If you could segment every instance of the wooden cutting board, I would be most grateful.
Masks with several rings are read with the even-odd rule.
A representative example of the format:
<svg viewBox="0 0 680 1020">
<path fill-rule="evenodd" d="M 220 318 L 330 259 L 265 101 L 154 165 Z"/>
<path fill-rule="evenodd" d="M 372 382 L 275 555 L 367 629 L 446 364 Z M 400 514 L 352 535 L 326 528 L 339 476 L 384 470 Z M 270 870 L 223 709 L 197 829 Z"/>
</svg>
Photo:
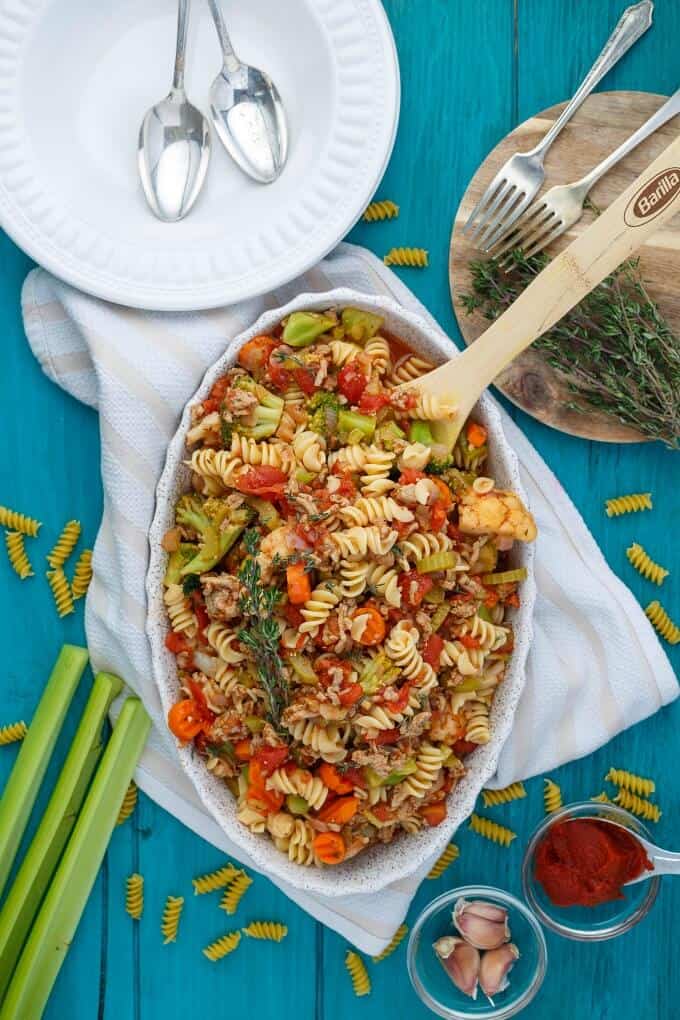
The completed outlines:
<svg viewBox="0 0 680 1020">
<path fill-rule="evenodd" d="M 544 190 L 557 183 L 569 183 L 583 176 L 621 143 L 663 104 L 665 97 L 654 94 L 622 91 L 596 94 L 589 97 L 557 139 L 546 157 Z M 538 420 L 561 431 L 584 438 L 613 442 L 637 442 L 646 439 L 633 429 L 618 424 L 614 419 L 592 410 L 574 411 L 566 406 L 573 397 L 559 374 L 547 364 L 542 355 L 530 347 L 499 376 L 495 384 L 511 401 Z M 451 237 L 449 273 L 453 306 L 464 341 L 470 345 L 489 325 L 479 312 L 468 316 L 458 296 L 472 291 L 468 262 L 484 256 L 468 242 L 462 231 L 472 209 L 497 171 L 514 152 L 530 150 L 554 122 L 565 104 L 556 105 L 524 122 L 499 143 L 476 172 L 458 208 Z M 680 335 L 680 214 L 650 239 L 641 252 L 641 271 L 648 290 L 676 335 Z M 597 208 L 605 209 L 680 132 L 680 117 L 676 117 L 644 142 L 595 185 L 589 196 Z M 586 209 L 580 221 L 549 247 L 548 253 L 555 255 L 591 224 L 594 213 Z"/>
</svg>

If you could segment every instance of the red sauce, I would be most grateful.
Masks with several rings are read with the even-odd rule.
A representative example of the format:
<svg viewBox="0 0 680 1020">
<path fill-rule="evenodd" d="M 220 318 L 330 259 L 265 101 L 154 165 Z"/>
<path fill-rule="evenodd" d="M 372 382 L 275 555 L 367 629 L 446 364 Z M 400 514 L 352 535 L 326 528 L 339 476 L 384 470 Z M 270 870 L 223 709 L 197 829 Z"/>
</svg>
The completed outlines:
<svg viewBox="0 0 680 1020">
<path fill-rule="evenodd" d="M 549 899 L 557 906 L 593 906 L 624 897 L 621 888 L 624 883 L 636 877 L 645 869 L 652 870 L 652 865 L 635 836 L 616 826 L 593 819 L 584 818 L 558 822 L 552 825 L 537 847 L 535 862 L 535 877 L 543 887 Z"/>
</svg>

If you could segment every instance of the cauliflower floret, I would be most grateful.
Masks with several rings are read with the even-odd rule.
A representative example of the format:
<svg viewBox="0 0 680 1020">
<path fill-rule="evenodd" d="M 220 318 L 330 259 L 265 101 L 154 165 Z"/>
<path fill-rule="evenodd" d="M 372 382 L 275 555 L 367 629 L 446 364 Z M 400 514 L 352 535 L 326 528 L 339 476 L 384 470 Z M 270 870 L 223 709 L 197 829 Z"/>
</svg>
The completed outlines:
<svg viewBox="0 0 680 1020">
<path fill-rule="evenodd" d="M 525 542 L 533 541 L 537 533 L 536 525 L 533 517 L 524 506 L 518 496 L 514 492 L 503 490 L 495 490 L 481 494 L 470 489 L 464 493 L 459 504 L 459 528 L 463 533 L 475 535 L 486 534 L 494 534 L 508 537 Z"/>
</svg>

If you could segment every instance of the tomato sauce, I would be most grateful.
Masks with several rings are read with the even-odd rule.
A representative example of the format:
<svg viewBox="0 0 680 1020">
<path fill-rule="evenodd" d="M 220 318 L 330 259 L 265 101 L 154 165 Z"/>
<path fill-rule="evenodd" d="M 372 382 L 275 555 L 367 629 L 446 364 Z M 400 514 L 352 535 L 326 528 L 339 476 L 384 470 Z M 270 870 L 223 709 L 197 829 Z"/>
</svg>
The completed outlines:
<svg viewBox="0 0 680 1020">
<path fill-rule="evenodd" d="M 549 899 L 557 906 L 593 906 L 623 898 L 622 885 L 653 867 L 643 848 L 634 835 L 616 826 L 594 819 L 583 818 L 554 823 L 538 845 L 535 861 L 535 878 L 543 887 Z"/>
</svg>

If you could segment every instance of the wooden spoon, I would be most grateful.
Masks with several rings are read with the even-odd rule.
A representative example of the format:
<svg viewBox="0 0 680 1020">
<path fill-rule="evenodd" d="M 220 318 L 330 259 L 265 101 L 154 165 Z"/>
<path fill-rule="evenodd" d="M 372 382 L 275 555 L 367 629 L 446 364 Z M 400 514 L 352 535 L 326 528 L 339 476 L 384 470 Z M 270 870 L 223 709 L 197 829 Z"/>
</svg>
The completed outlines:
<svg viewBox="0 0 680 1020">
<path fill-rule="evenodd" d="M 680 209 L 680 137 L 668 147 L 592 225 L 545 267 L 515 301 L 471 346 L 451 360 L 400 389 L 417 387 L 419 391 L 437 396 L 444 402 L 457 408 L 455 419 L 433 423 L 433 431 L 438 441 L 452 448 L 466 419 L 482 392 L 508 364 L 537 338 L 549 329 L 640 247 Z"/>
</svg>

